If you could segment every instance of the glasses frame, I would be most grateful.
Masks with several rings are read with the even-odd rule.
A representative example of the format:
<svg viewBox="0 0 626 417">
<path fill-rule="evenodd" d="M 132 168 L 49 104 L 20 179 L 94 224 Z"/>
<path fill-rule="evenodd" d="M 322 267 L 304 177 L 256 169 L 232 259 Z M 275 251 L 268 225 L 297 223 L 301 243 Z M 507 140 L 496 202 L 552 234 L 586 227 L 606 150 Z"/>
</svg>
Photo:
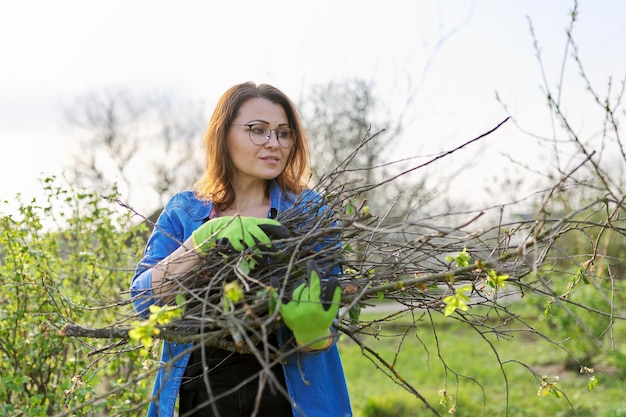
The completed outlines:
<svg viewBox="0 0 626 417">
<path fill-rule="evenodd" d="M 252 143 L 257 146 L 264 146 L 270 141 L 272 132 L 274 132 L 274 134 L 280 147 L 287 149 L 292 148 L 296 144 L 297 138 L 297 134 L 296 130 L 290 127 L 280 127 L 273 129 L 269 129 L 269 133 L 266 137 L 265 135 L 266 141 L 260 144 L 255 143 L 252 137 L 252 127 L 258 125 L 266 127 L 263 123 L 247 123 L 243 124 L 231 124 L 231 126 L 244 126 L 249 128 L 248 130 L 249 138 Z M 292 144 L 289 146 L 284 146 L 279 137 L 277 132 L 280 130 L 289 130 L 292 135 Z"/>
</svg>

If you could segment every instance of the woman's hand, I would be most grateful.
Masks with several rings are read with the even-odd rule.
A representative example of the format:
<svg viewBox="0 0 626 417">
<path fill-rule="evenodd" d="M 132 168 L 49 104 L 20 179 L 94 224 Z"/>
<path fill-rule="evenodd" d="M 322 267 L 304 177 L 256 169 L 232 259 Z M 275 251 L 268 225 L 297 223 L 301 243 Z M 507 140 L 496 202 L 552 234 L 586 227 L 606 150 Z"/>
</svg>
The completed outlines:
<svg viewBox="0 0 626 417">
<path fill-rule="evenodd" d="M 276 220 L 264 218 L 233 216 L 225 216 L 209 220 L 202 225 L 192 233 L 192 237 L 195 249 L 199 252 L 205 252 L 218 246 L 228 245 L 237 251 L 241 251 L 247 248 L 264 245 L 270 247 L 270 235 L 279 238 L 285 238 L 290 236 L 289 230 Z"/>
<path fill-rule="evenodd" d="M 333 343 L 333 337 L 330 328 L 337 315 L 341 299 L 341 290 L 336 277 L 332 277 L 327 280 L 325 290 L 322 294 L 322 289 L 319 268 L 314 260 L 308 260 L 307 265 L 307 272 L 308 280 L 297 283 L 289 299 L 280 304 L 279 311 L 285 324 L 293 333 L 297 343 L 313 350 L 320 350 L 328 348 Z"/>
</svg>

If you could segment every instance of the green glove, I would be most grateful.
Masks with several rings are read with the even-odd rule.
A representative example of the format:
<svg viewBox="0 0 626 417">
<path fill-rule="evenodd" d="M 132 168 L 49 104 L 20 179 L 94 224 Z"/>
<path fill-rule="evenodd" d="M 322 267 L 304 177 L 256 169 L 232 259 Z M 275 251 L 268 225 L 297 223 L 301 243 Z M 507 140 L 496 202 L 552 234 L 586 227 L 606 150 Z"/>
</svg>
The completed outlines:
<svg viewBox="0 0 626 417">
<path fill-rule="evenodd" d="M 288 328 L 292 331 L 297 342 L 312 349 L 322 349 L 330 345 L 330 327 L 337 315 L 341 299 L 341 291 L 337 277 L 330 277 L 326 282 L 326 288 L 323 294 L 318 266 L 314 260 L 308 260 L 307 265 L 308 282 L 297 284 L 288 301 L 281 303 L 279 310 L 283 320 Z"/>
<path fill-rule="evenodd" d="M 207 221 L 192 233 L 192 239 L 196 249 L 199 252 L 205 252 L 219 245 L 223 245 L 226 241 L 234 250 L 241 251 L 247 248 L 259 245 L 265 245 L 268 249 L 270 246 L 270 235 L 280 238 L 285 238 L 290 236 L 289 230 L 276 220 L 264 218 L 233 216 L 224 216 Z"/>
</svg>

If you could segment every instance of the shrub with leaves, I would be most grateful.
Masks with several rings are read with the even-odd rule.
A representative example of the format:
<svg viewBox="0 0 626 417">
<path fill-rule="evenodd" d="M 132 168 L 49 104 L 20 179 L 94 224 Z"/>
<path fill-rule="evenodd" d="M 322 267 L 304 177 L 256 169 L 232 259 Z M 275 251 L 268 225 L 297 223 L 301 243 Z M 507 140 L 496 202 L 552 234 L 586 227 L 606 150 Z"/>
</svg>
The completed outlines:
<svg viewBox="0 0 626 417">
<path fill-rule="evenodd" d="M 145 383 L 131 384 L 143 362 L 136 351 L 126 351 L 122 356 L 117 339 L 92 341 L 60 337 L 56 334 L 68 323 L 80 323 L 87 326 L 104 327 L 119 320 L 119 311 L 127 311 L 126 282 L 143 244 L 128 212 L 101 196 L 60 187 L 54 179 L 48 178 L 43 181 L 48 200 L 24 202 L 18 198 L 18 213 L 0 216 L 0 271 L 2 290 L 0 294 L 0 371 L 2 387 L 0 391 L 0 415 L 48 416 L 66 411 L 81 403 L 74 415 L 112 415 L 144 399 L 148 394 Z"/>
</svg>

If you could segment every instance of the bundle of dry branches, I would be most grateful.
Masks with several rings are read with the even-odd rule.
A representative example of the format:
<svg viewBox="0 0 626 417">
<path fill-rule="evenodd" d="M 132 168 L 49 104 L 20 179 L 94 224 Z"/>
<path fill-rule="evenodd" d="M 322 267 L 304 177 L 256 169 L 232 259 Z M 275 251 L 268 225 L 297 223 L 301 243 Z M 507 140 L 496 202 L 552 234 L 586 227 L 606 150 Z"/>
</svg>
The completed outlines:
<svg viewBox="0 0 626 417">
<path fill-rule="evenodd" d="M 548 230 L 540 230 L 534 222 L 514 225 L 515 233 L 509 231 L 504 234 L 502 223 L 489 230 L 476 230 L 474 224 L 483 213 L 450 214 L 415 221 L 372 215 L 362 197 L 389 182 L 438 160 L 490 134 L 503 124 L 506 120 L 490 131 L 422 164 L 376 184 L 365 184 L 345 180 L 346 167 L 360 149 L 355 149 L 349 157 L 331 173 L 320 180 L 316 188 L 322 198 L 299 202 L 276 219 L 290 230 L 291 237 L 273 241 L 271 248 L 249 248 L 241 253 L 220 248 L 207 252 L 197 267 L 172 279 L 178 283 L 172 294 L 163 294 L 172 300 L 176 294 L 184 294 L 184 317 L 162 328 L 159 337 L 177 341 L 201 340 L 207 344 L 231 350 L 254 349 L 278 323 L 269 308 L 272 290 L 283 296 L 289 293 L 292 284 L 304 277 L 306 260 L 314 258 L 326 273 L 338 264 L 341 268 L 340 281 L 344 311 L 343 330 L 355 334 L 359 309 L 383 298 L 410 309 L 444 309 L 444 297 L 454 294 L 455 285 L 470 282 L 473 286 L 474 303 L 496 303 L 499 289 L 486 286 L 488 271 L 496 270 L 510 277 L 508 281 L 515 285 L 540 261 L 539 251 L 559 229 L 559 224 Z M 107 337 L 125 335 L 123 330 L 105 332 L 66 326 L 63 334 Z M 448 258 L 465 250 L 470 251 L 474 258 L 470 265 L 457 265 Z M 271 288 L 271 278 L 278 278 L 281 288 Z M 363 145 L 377 136 L 372 135 L 364 139 Z M 530 252 L 538 254 L 528 263 Z M 237 292 L 233 298 L 228 291 Z"/>
<path fill-rule="evenodd" d="M 239 252 L 219 247 L 207 252 L 198 267 L 173 278 L 178 286 L 164 297 L 172 299 L 181 294 L 178 307 L 185 313 L 179 318 L 161 327 L 157 338 L 218 347 L 226 350 L 252 353 L 268 367 L 291 352 L 268 348 L 268 337 L 281 323 L 275 307 L 276 300 L 288 295 L 294 283 L 305 276 L 306 261 L 315 259 L 324 273 L 337 275 L 342 290 L 341 315 L 335 326 L 361 346 L 363 352 L 399 384 L 419 398 L 434 414 L 439 414 L 408 382 L 361 340 L 360 335 L 376 333 L 370 322 L 359 320 L 359 311 L 385 301 L 395 306 L 389 319 L 408 312 L 458 312 L 455 318 L 479 331 L 495 333 L 499 337 L 511 337 L 498 329 L 500 324 L 486 323 L 491 310 L 502 316 L 512 315 L 501 299 L 535 293 L 564 305 L 571 302 L 556 291 L 538 270 L 558 264 L 557 242 L 570 231 L 580 229 L 588 225 L 626 235 L 625 229 L 612 222 L 592 223 L 586 213 L 602 209 L 619 212 L 624 203 L 610 196 L 593 201 L 573 212 L 551 217 L 546 207 L 553 197 L 593 155 L 589 155 L 578 166 L 541 193 L 543 201 L 534 217 L 515 221 L 506 220 L 501 214 L 505 206 L 492 207 L 484 210 L 442 214 L 413 219 L 408 216 L 393 218 L 390 211 L 375 215 L 368 207 L 366 197 L 383 186 L 436 161 L 485 137 L 502 125 L 506 120 L 490 131 L 424 163 L 373 184 L 364 184 L 349 178 L 348 166 L 358 149 L 330 174 L 320 179 L 315 190 L 322 198 L 298 201 L 290 210 L 280 214 L 277 220 L 290 230 L 291 237 L 273 240 L 271 247 L 255 247 Z M 68 336 L 128 339 L 129 325 L 120 322 L 108 329 L 89 329 L 68 325 L 61 333 Z M 489 307 L 486 312 L 477 313 L 467 308 L 480 305 Z M 486 222 L 481 222 L 489 210 L 497 215 Z M 372 135 L 364 139 L 363 145 L 377 137 Z M 465 306 L 453 303 L 465 299 Z"/>
</svg>

